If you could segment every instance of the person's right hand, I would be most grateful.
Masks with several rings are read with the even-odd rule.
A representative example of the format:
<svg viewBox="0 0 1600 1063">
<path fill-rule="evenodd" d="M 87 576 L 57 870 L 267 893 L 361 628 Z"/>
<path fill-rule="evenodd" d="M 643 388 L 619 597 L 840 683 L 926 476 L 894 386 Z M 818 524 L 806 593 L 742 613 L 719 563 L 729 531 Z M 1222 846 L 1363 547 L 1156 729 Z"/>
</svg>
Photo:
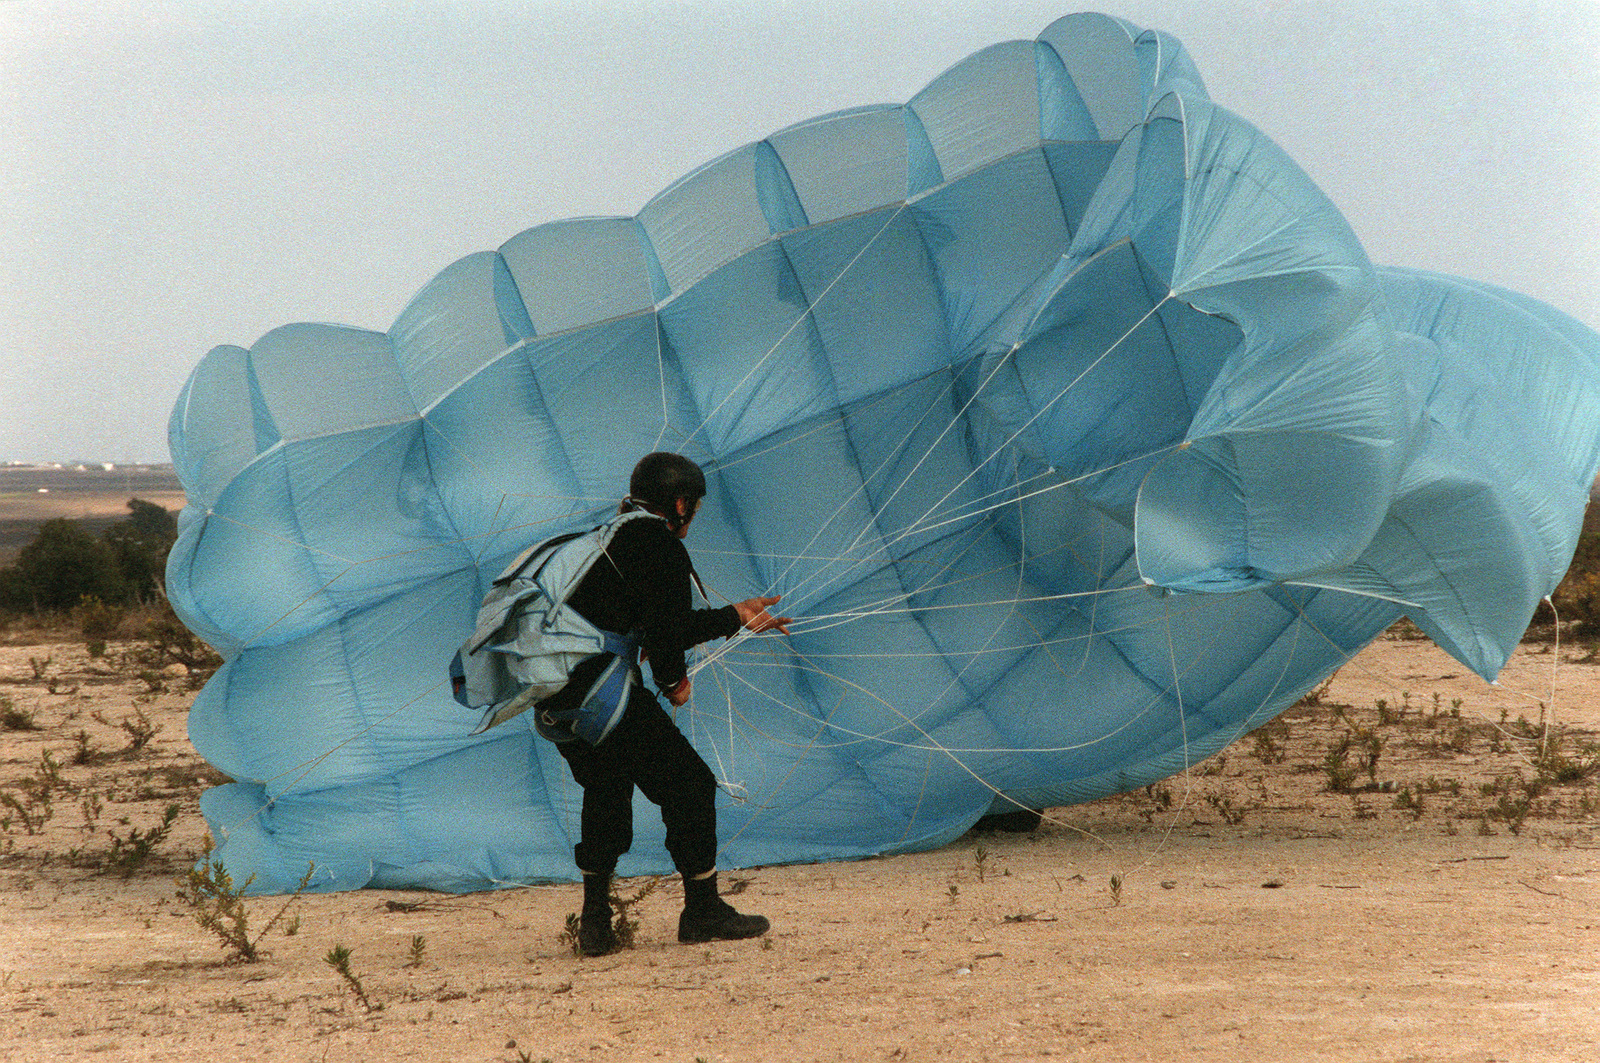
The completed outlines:
<svg viewBox="0 0 1600 1063">
<path fill-rule="evenodd" d="M 665 696 L 674 707 L 681 707 L 689 701 L 692 690 L 692 681 L 686 676 L 679 683 L 670 690 L 665 692 Z"/>
<path fill-rule="evenodd" d="M 733 604 L 742 626 L 755 634 L 775 629 L 785 635 L 789 634 L 787 625 L 792 621 L 790 617 L 774 617 L 768 611 L 768 607 L 781 600 L 779 596 L 753 598 Z"/>
</svg>

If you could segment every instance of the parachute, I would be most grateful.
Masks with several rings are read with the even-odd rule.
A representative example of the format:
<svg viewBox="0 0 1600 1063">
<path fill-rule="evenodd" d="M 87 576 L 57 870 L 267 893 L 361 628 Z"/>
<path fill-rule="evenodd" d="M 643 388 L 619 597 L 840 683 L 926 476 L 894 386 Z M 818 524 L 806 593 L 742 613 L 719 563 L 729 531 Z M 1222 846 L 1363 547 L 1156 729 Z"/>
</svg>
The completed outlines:
<svg viewBox="0 0 1600 1063">
<path fill-rule="evenodd" d="M 707 469 L 710 491 L 687 544 L 707 585 L 730 599 L 781 593 L 791 636 L 739 637 L 707 648 L 679 723 L 719 776 L 722 867 L 819 860 L 931 848 L 958 836 L 986 812 L 1083 802 L 1179 773 L 1282 711 L 1403 614 L 1476 673 L 1492 678 L 1569 562 L 1600 452 L 1600 337 L 1549 307 L 1469 280 L 1372 265 L 1337 210 L 1275 144 L 1207 97 L 1198 71 L 1172 36 L 1086 13 L 966 58 L 903 105 L 860 108 L 799 123 L 705 165 L 654 197 L 638 215 L 542 224 L 440 272 L 386 332 L 298 323 L 207 354 L 184 387 L 171 420 L 172 455 L 189 497 L 167 573 L 173 606 L 227 661 L 195 700 L 188 727 L 196 749 L 235 781 L 206 792 L 201 805 L 232 875 L 258 892 L 288 891 L 314 863 L 313 890 L 408 886 L 458 892 L 572 877 L 580 791 L 526 716 L 483 733 L 451 695 L 446 669 L 492 579 L 533 541 L 594 526 L 614 511 L 638 456 L 677 449 Z M 666 869 L 657 816 L 644 815 L 624 875 Z"/>
</svg>

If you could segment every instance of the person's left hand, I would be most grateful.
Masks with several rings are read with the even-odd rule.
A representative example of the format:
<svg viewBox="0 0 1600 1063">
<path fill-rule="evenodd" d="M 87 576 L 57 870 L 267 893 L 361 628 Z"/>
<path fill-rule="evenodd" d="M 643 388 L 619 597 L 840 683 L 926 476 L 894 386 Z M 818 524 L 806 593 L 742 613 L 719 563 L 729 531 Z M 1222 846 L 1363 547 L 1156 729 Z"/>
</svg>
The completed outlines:
<svg viewBox="0 0 1600 1063">
<path fill-rule="evenodd" d="M 753 633 L 759 633 L 775 629 L 785 635 L 789 634 L 787 625 L 792 622 L 790 617 L 774 617 L 768 611 L 768 607 L 779 602 L 781 595 L 768 597 L 757 597 L 734 603 L 741 625 Z"/>
</svg>

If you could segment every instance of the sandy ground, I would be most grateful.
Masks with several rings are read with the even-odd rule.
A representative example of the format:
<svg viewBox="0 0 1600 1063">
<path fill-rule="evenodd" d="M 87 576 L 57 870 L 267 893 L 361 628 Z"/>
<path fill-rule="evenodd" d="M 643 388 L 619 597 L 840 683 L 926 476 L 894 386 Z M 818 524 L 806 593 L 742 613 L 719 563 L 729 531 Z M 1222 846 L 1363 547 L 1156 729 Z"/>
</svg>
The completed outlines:
<svg viewBox="0 0 1600 1063">
<path fill-rule="evenodd" d="M 682 947 L 673 938 L 681 888 L 668 879 L 637 904 L 637 947 L 600 959 L 578 960 L 559 936 L 578 889 L 560 885 L 467 896 L 371 892 L 300 898 L 262 942 L 260 962 L 236 963 L 175 896 L 175 881 L 202 844 L 197 793 L 213 780 L 183 736 L 188 693 L 180 676 L 137 678 L 117 657 L 91 662 L 80 645 L 0 646 L 0 694 L 41 729 L 0 731 L 0 791 L 28 810 L 30 793 L 49 792 L 52 814 L 30 835 L 17 808 L 0 808 L 0 1057 L 9 1060 L 553 1060 L 895 1060 L 1558 1061 L 1600 1060 L 1600 773 L 1540 787 L 1540 698 L 1568 766 L 1600 732 L 1600 668 L 1579 649 L 1526 645 L 1498 688 L 1488 688 L 1426 642 L 1383 639 L 1342 670 L 1319 704 L 1301 706 L 1188 775 L 1121 798 L 1052 812 L 1033 834 L 973 834 L 937 852 L 859 862 L 724 872 L 740 907 L 770 915 L 775 930 L 760 941 Z M 105 866 L 113 847 L 155 827 L 168 803 L 180 807 L 173 831 L 127 876 Z M 1329 747 L 1348 735 L 1349 792 L 1330 790 Z M 324 959 L 343 944 L 366 1004 Z M 252 927 L 262 927 L 284 900 L 250 898 Z"/>
</svg>

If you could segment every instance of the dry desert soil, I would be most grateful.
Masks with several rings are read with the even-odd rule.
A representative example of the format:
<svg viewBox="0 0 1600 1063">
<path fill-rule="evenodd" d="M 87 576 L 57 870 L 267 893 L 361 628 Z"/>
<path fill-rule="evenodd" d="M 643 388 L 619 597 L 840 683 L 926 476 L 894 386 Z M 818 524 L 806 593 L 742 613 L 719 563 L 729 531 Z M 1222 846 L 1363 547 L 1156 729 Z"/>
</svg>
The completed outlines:
<svg viewBox="0 0 1600 1063">
<path fill-rule="evenodd" d="M 938 851 L 857 862 L 724 871 L 736 904 L 771 917 L 773 932 L 762 940 L 686 947 L 675 942 L 678 883 L 633 880 L 636 945 L 601 959 L 577 959 L 561 936 L 578 888 L 559 884 L 464 896 L 378 891 L 245 901 L 252 934 L 283 912 L 247 963 L 200 925 L 175 886 L 202 848 L 198 793 L 218 780 L 184 737 L 189 687 L 181 667 L 140 678 L 124 643 L 91 660 L 81 643 L 39 642 L 14 633 L 0 651 L 0 821 L 0 1057 L 7 1060 L 250 1061 L 976 1060 L 1251 1061 L 1576 1061 L 1600 1059 L 1600 780 L 1593 770 L 1600 719 L 1600 666 L 1587 649 L 1526 643 L 1496 687 L 1488 687 L 1425 641 L 1386 636 L 1344 667 L 1314 705 L 1303 703 L 1182 778 L 1095 804 L 1052 810 L 1032 833 L 974 833 Z M 349 949 L 347 979 L 326 961 L 337 946 Z"/>
</svg>

